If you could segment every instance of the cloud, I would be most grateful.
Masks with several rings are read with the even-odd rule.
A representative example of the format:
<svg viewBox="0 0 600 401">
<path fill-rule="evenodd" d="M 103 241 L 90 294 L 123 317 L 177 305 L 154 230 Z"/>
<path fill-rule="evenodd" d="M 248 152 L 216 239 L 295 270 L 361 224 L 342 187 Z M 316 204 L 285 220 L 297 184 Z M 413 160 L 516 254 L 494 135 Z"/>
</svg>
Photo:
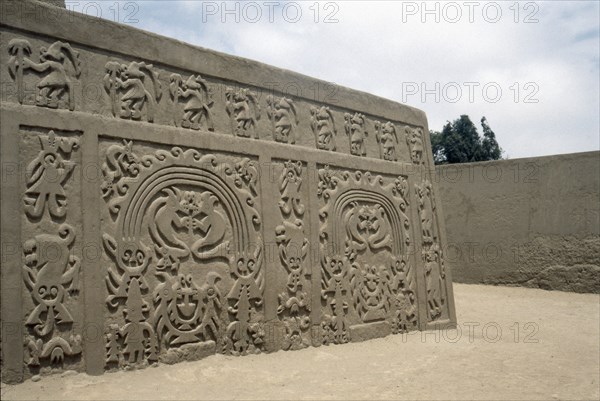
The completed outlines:
<svg viewBox="0 0 600 401">
<path fill-rule="evenodd" d="M 513 2 L 476 2 L 473 9 L 464 2 L 403 2 L 395 1 L 279 2 L 271 11 L 272 21 L 269 20 L 269 8 L 261 1 L 254 2 L 262 12 L 257 20 L 253 2 L 139 1 L 138 27 L 201 46 L 256 60 L 371 93 L 418 107 L 427 112 L 431 129 L 440 130 L 446 121 L 467 113 L 475 122 L 485 115 L 496 133 L 500 144 L 511 158 L 594 150 L 600 149 L 600 91 L 599 2 L 583 1 Z M 413 82 L 419 87 L 419 92 L 408 97 L 405 88 Z M 422 89 L 431 90 L 440 87 L 438 101 L 432 93 L 423 97 Z M 478 83 L 470 100 L 468 82 Z M 301 5 L 301 17 L 293 23 L 297 6 Z M 499 99 L 494 99 L 494 90 L 497 86 L 503 91 Z M 456 100 L 456 85 L 463 91 Z M 431 13 L 424 13 L 423 5 Z"/>
</svg>

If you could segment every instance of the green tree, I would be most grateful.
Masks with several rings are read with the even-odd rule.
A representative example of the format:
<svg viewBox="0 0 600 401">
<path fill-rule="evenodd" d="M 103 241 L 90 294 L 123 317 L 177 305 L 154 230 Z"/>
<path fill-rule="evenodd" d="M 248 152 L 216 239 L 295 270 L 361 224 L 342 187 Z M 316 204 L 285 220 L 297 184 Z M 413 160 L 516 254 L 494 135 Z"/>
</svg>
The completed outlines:
<svg viewBox="0 0 600 401">
<path fill-rule="evenodd" d="M 481 122 L 483 133 L 483 139 L 479 134 L 477 128 L 467 115 L 462 115 L 452 122 L 447 122 L 441 132 L 430 131 L 433 156 L 435 164 L 445 164 L 474 162 L 500 159 L 502 155 L 502 151 L 495 138 L 495 134 L 489 125 L 485 117 L 482 117 Z"/>
</svg>

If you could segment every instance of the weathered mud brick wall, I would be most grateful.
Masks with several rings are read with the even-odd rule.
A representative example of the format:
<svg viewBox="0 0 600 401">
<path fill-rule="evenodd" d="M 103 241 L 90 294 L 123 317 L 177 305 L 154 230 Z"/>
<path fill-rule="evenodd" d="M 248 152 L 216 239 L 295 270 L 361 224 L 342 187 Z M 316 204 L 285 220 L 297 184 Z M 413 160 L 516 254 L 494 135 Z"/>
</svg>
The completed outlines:
<svg viewBox="0 0 600 401">
<path fill-rule="evenodd" d="M 197 359 L 215 353 L 240 355 L 359 341 L 389 334 L 456 324 L 451 281 L 444 254 L 445 230 L 436 187 L 430 176 L 432 164 L 426 116 L 419 110 L 262 64 L 210 51 L 113 23 L 101 21 L 38 3 L 5 1 L 1 18 L 2 258 L 2 380 L 12 381 L 67 368 L 95 374 L 122 368 Z M 272 90 L 272 83 L 295 88 L 294 93 Z M 317 86 L 325 95 L 313 96 Z"/>
<path fill-rule="evenodd" d="M 449 240 L 445 262 L 451 266 L 455 282 L 521 286 L 564 291 L 600 293 L 600 151 L 591 152 L 466 164 L 438 166 L 435 180 L 439 182 L 440 198 L 446 212 L 445 219 Z"/>
</svg>

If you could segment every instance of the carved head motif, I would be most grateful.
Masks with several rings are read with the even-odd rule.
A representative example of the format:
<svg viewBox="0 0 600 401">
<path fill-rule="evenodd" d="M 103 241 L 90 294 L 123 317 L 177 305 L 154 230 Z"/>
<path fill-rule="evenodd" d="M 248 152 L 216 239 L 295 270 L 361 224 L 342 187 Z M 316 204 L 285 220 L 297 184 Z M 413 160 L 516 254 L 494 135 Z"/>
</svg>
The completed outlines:
<svg viewBox="0 0 600 401">
<path fill-rule="evenodd" d="M 127 244 L 124 248 L 121 257 L 124 264 L 131 267 L 139 266 L 143 264 L 146 258 L 144 251 L 140 249 L 134 244 Z"/>
<path fill-rule="evenodd" d="M 147 266 L 151 258 L 149 250 L 143 243 L 120 241 L 119 243 L 113 238 L 107 234 L 103 234 L 103 241 L 105 248 L 112 258 L 113 257 L 121 269 L 127 271 L 129 276 L 134 277 L 140 276 Z"/>
<path fill-rule="evenodd" d="M 146 63 L 132 62 L 129 65 L 123 66 L 122 71 L 122 76 L 126 79 L 133 78 L 137 78 L 141 79 L 145 76 L 144 72 L 142 72 L 140 68 L 146 65 L 144 64 Z"/>
<path fill-rule="evenodd" d="M 65 56 L 62 51 L 62 42 L 55 42 L 48 48 L 42 46 L 40 49 L 40 60 L 43 62 L 47 60 L 57 61 L 60 62 L 64 60 Z"/>
<path fill-rule="evenodd" d="M 286 171 L 286 176 L 289 182 L 297 182 L 301 181 L 301 177 L 300 176 L 302 172 L 302 162 L 297 162 L 287 161 L 283 163 Z"/>
<path fill-rule="evenodd" d="M 254 258 L 250 257 L 243 256 L 238 258 L 236 265 L 236 271 L 240 277 L 247 277 L 252 275 L 255 271 L 256 266 L 256 262 Z"/>
<path fill-rule="evenodd" d="M 379 285 L 381 279 L 379 273 L 380 269 L 376 266 L 372 266 L 366 265 L 364 266 L 365 276 L 364 274 L 365 282 L 364 280 L 365 287 L 369 293 L 374 293 L 378 291 Z"/>
<path fill-rule="evenodd" d="M 34 291 L 33 295 L 35 299 L 39 302 L 44 304 L 47 306 L 53 306 L 57 304 L 62 302 L 64 292 L 64 288 L 60 284 L 56 283 L 48 283 L 46 286 L 42 283 L 38 283 L 41 285 L 37 286 L 37 291 Z"/>
<path fill-rule="evenodd" d="M 328 266 L 328 269 L 331 273 L 336 279 L 341 279 L 345 275 L 348 270 L 348 258 L 344 256 L 334 255 L 326 258 L 326 262 Z"/>
</svg>

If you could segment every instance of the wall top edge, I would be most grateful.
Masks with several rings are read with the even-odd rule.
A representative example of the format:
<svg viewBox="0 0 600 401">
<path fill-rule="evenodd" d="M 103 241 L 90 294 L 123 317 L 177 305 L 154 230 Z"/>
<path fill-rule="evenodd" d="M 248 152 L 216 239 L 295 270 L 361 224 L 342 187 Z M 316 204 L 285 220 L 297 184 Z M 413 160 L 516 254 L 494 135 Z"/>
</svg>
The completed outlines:
<svg viewBox="0 0 600 401">
<path fill-rule="evenodd" d="M 270 82 L 297 82 L 300 86 L 311 85 L 331 85 L 332 83 L 296 72 L 237 56 L 230 55 L 163 36 L 119 23 L 82 14 L 34 0 L 3 1 L 0 16 L 0 25 L 19 30 L 45 35 L 98 49 L 144 59 L 151 62 L 172 66 L 226 80 L 253 85 Z M 323 105 L 349 109 L 394 121 L 420 126 L 428 130 L 426 114 L 422 110 L 365 92 L 335 85 L 339 97 L 334 102 L 320 101 Z"/>
<path fill-rule="evenodd" d="M 446 164 L 436 165 L 435 169 L 445 169 L 449 168 L 456 169 L 465 169 L 473 167 L 480 167 L 490 165 L 509 163 L 524 163 L 537 161 L 548 162 L 553 160 L 562 161 L 574 159 L 591 158 L 596 158 L 600 160 L 600 150 L 595 150 L 593 151 L 589 151 L 557 154 L 540 156 L 523 157 L 519 158 L 476 162 L 464 163 Z"/>
</svg>

